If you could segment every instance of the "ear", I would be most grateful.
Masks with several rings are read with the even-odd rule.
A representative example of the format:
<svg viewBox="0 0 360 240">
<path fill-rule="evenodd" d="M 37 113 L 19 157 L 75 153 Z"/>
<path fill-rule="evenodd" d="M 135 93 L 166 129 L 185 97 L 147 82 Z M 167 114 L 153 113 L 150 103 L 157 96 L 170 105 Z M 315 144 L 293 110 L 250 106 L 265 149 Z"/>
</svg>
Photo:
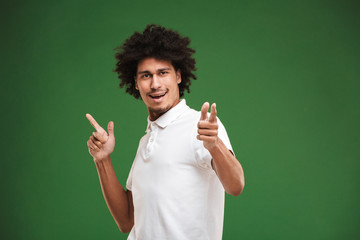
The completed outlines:
<svg viewBox="0 0 360 240">
<path fill-rule="evenodd" d="M 176 72 L 177 85 L 178 84 L 182 83 L 181 82 L 181 72 L 179 68 Z"/>
<path fill-rule="evenodd" d="M 139 90 L 138 87 L 136 76 L 134 77 L 135 85 L 135 89 L 138 90 Z"/>
</svg>

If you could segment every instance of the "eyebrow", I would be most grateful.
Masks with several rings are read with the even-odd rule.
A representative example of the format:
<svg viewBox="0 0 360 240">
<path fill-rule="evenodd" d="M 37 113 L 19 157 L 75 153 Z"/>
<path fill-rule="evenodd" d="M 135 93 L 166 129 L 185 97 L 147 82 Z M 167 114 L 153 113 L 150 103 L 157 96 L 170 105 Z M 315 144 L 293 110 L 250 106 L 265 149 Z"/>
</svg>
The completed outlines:
<svg viewBox="0 0 360 240">
<path fill-rule="evenodd" d="M 146 73 L 147 74 L 151 74 L 151 72 L 147 70 L 143 70 L 145 71 L 140 71 L 136 73 L 138 74 L 142 74 Z M 158 72 L 160 72 L 166 70 L 170 70 L 172 69 L 168 67 L 166 68 L 162 68 L 155 70 Z"/>
</svg>

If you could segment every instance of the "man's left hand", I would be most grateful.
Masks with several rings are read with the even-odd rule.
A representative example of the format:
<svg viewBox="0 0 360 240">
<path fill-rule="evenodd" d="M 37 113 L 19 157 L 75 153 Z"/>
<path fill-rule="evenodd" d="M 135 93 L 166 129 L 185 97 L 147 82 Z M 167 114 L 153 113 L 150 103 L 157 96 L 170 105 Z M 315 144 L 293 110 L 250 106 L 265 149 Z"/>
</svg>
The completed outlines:
<svg viewBox="0 0 360 240">
<path fill-rule="evenodd" d="M 209 102 L 205 102 L 202 107 L 201 110 L 201 117 L 199 122 L 198 123 L 198 132 L 197 139 L 203 141 L 204 147 L 209 150 L 213 148 L 218 142 L 218 125 L 216 115 L 217 117 L 216 105 L 214 102 L 211 106 L 210 116 L 208 117 Z"/>
</svg>

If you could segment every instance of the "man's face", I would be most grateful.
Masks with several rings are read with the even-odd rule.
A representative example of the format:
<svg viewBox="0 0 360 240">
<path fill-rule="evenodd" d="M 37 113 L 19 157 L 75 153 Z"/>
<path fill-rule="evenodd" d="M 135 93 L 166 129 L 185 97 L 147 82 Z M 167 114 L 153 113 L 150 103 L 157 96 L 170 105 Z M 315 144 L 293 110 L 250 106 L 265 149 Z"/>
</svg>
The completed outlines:
<svg viewBox="0 0 360 240">
<path fill-rule="evenodd" d="M 135 78 L 136 88 L 139 92 L 142 98 L 148 109 L 149 113 L 150 120 L 154 121 L 163 114 L 176 105 L 179 101 L 179 89 L 178 85 L 181 81 L 181 75 L 180 70 L 176 71 L 175 70 L 170 61 L 160 60 L 151 57 L 141 60 L 138 65 L 137 72 Z"/>
</svg>

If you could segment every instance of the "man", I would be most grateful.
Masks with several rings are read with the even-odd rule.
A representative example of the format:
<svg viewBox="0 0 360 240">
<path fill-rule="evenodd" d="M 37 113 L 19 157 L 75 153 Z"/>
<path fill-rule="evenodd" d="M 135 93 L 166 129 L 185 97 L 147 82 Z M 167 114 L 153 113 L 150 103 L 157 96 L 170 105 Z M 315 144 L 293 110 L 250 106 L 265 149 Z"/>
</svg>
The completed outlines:
<svg viewBox="0 0 360 240">
<path fill-rule="evenodd" d="M 138 150 L 127 180 L 126 190 L 120 185 L 113 169 L 110 156 L 115 146 L 114 127 L 113 121 L 108 123 L 108 134 L 89 113 L 86 116 L 95 129 L 87 144 L 97 168 L 104 197 L 109 209 L 121 232 L 130 232 L 128 239 L 221 239 L 222 234 L 224 207 L 224 190 L 228 193 L 236 196 L 240 194 L 244 186 L 244 174 L 239 161 L 234 157 L 231 145 L 224 127 L 217 117 L 216 104 L 211 105 L 210 116 L 208 113 L 209 103 L 204 103 L 199 113 L 186 105 L 185 99 L 180 100 L 186 89 L 189 93 L 190 79 L 194 79 L 195 61 L 191 56 L 195 51 L 188 47 L 190 39 L 181 37 L 178 33 L 160 26 L 148 25 L 143 33 L 135 33 L 120 47 L 116 57 L 118 61 L 116 70 L 121 80 L 120 87 L 126 87 L 126 92 L 144 101 L 149 113 L 146 135 L 140 140 Z"/>
</svg>

